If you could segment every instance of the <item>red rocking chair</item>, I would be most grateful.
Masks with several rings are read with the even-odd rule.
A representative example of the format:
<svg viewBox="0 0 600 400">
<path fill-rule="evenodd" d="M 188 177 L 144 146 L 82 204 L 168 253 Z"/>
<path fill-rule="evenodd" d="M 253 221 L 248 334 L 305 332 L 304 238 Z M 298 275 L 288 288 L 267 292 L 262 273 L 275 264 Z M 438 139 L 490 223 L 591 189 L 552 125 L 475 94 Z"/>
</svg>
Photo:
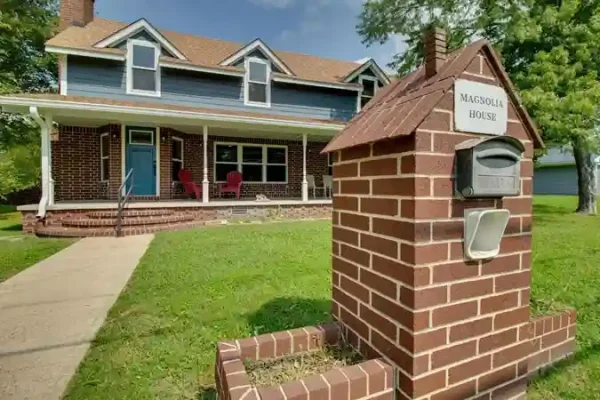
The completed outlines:
<svg viewBox="0 0 600 400">
<path fill-rule="evenodd" d="M 178 174 L 179 179 L 182 184 L 184 188 L 185 193 L 189 195 L 194 195 L 197 200 L 201 200 L 202 187 L 200 184 L 196 183 L 192 180 L 192 175 L 190 171 L 185 169 L 181 169 Z"/>
<path fill-rule="evenodd" d="M 232 171 L 227 174 L 226 183 L 219 186 L 219 198 L 222 193 L 236 193 L 236 199 L 240 200 L 240 195 L 242 183 L 242 174 L 236 171 Z"/>
</svg>

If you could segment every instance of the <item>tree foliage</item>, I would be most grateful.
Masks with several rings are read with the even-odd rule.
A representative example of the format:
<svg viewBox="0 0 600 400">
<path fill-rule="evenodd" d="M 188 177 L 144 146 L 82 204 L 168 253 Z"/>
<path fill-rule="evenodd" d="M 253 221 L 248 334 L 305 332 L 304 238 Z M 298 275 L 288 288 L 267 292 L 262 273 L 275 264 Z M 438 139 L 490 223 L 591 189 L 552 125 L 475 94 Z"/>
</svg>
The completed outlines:
<svg viewBox="0 0 600 400">
<path fill-rule="evenodd" d="M 579 177 L 580 211 L 595 212 L 594 177 L 595 168 L 591 168 L 591 153 L 598 150 L 598 126 L 600 115 L 600 85 L 598 78 L 600 67 L 600 2 L 595 0 L 436 0 L 368 0 L 365 4 L 357 28 L 367 45 L 387 41 L 393 34 L 407 38 L 408 49 L 405 54 L 395 56 L 391 65 L 402 74 L 413 69 L 422 63 L 422 34 L 425 28 L 433 24 L 447 28 L 450 50 L 462 46 L 474 39 L 482 37 L 488 39 L 500 53 L 506 69 L 518 88 L 525 106 L 536 121 L 546 142 L 552 145 L 571 145 L 574 150 Z"/>
<path fill-rule="evenodd" d="M 44 49 L 45 42 L 55 33 L 58 19 L 58 0 L 0 0 L 0 94 L 56 92 L 57 72 L 57 60 L 55 56 L 46 53 Z M 36 184 L 39 180 L 39 128 L 28 119 L 17 115 L 0 113 L 0 195 Z"/>
</svg>

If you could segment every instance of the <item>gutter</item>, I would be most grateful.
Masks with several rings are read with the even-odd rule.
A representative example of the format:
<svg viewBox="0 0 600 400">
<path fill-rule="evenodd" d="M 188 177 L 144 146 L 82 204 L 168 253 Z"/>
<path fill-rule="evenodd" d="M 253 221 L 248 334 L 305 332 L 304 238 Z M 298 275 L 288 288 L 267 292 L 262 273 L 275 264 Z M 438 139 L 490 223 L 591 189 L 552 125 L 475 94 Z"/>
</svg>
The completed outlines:
<svg viewBox="0 0 600 400">
<path fill-rule="evenodd" d="M 239 123 L 260 124 L 264 125 L 327 130 L 338 132 L 344 128 L 345 124 L 334 123 L 290 120 L 285 119 L 269 118 L 249 116 L 244 116 L 232 114 L 222 114 L 207 112 L 200 112 L 141 107 L 128 106 L 81 102 L 48 100 L 32 98 L 8 97 L 4 97 L 0 96 L 0 105 L 9 106 L 14 106 L 35 108 L 42 107 L 46 109 L 62 109 L 82 111 L 109 112 L 157 117 L 161 117 L 178 118 L 192 120 L 201 120 L 207 122 L 228 122 Z"/>
<path fill-rule="evenodd" d="M 46 179 L 44 179 L 44 166 L 42 160 L 42 197 L 39 203 L 37 216 L 35 217 L 39 220 L 45 218 L 47 210 L 50 200 L 50 184 L 49 177 Z M 48 142 L 44 147 L 44 141 L 49 141 L 49 137 L 48 126 L 44 120 L 39 114 L 37 107 L 31 106 L 29 109 L 29 113 L 33 120 L 39 125 L 41 129 L 42 151 L 42 157 L 44 157 L 44 148 L 50 145 Z"/>
</svg>

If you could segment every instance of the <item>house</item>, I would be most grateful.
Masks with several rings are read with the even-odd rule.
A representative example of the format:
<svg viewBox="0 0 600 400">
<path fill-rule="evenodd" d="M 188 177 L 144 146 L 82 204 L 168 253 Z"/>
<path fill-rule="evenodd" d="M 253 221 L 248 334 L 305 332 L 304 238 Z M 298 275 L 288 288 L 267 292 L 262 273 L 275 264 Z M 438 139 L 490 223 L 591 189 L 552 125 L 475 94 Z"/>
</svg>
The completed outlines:
<svg viewBox="0 0 600 400">
<path fill-rule="evenodd" d="M 553 195 L 578 195 L 578 180 L 574 157 L 570 148 L 553 147 L 548 149 L 548 152 L 537 160 L 536 167 L 534 173 L 534 194 Z M 598 170 L 600 167 L 600 156 L 594 155 L 597 170 L 596 175 L 596 191 L 600 195 L 600 174 Z"/>
<path fill-rule="evenodd" d="M 46 50 L 59 56 L 59 94 L 18 94 L 0 97 L 2 111 L 32 115 L 42 131 L 42 197 L 39 203 L 20 207 L 26 232 L 50 236 L 113 235 L 118 224 L 126 234 L 170 229 L 230 218 L 236 215 L 262 216 L 275 213 L 284 218 L 330 217 L 331 200 L 318 191 L 310 191 L 309 182 L 316 181 L 317 188 L 323 186 L 323 176 L 331 175 L 332 160 L 321 152 L 325 145 L 390 79 L 372 58 L 359 63 L 275 50 L 259 39 L 243 44 L 161 30 L 144 19 L 127 24 L 94 17 L 94 0 L 60 0 L 60 32 L 46 43 Z M 242 182 L 240 200 L 218 190 L 232 170 L 241 173 Z M 188 170 L 201 190 L 200 200 L 190 199 L 179 179 L 180 170 Z"/>
</svg>

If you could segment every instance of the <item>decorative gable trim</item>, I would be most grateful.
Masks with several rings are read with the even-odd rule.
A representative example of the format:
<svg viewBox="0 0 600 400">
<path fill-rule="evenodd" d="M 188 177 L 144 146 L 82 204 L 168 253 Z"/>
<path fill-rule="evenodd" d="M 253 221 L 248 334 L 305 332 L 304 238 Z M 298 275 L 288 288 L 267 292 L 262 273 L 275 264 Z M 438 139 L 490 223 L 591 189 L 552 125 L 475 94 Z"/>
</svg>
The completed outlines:
<svg viewBox="0 0 600 400">
<path fill-rule="evenodd" d="M 117 45 L 132 36 L 142 31 L 146 31 L 150 35 L 165 49 L 176 57 L 182 60 L 187 60 L 184 54 L 179 51 L 172 43 L 146 20 L 143 18 L 112 34 L 94 45 L 97 48 L 108 48 Z"/>
<path fill-rule="evenodd" d="M 350 82 L 357 78 L 361 74 L 366 70 L 371 69 L 377 78 L 382 82 L 386 84 L 390 84 L 390 80 L 386 73 L 381 69 L 373 59 L 370 59 L 356 69 L 345 78 L 343 82 Z"/>
<path fill-rule="evenodd" d="M 294 74 L 281 59 L 274 54 L 260 39 L 256 39 L 250 43 L 239 50 L 220 63 L 220 65 L 225 66 L 229 66 L 239 61 L 246 56 L 250 54 L 255 50 L 261 51 L 271 62 L 274 65 L 281 71 L 288 75 L 294 75 Z"/>
</svg>

